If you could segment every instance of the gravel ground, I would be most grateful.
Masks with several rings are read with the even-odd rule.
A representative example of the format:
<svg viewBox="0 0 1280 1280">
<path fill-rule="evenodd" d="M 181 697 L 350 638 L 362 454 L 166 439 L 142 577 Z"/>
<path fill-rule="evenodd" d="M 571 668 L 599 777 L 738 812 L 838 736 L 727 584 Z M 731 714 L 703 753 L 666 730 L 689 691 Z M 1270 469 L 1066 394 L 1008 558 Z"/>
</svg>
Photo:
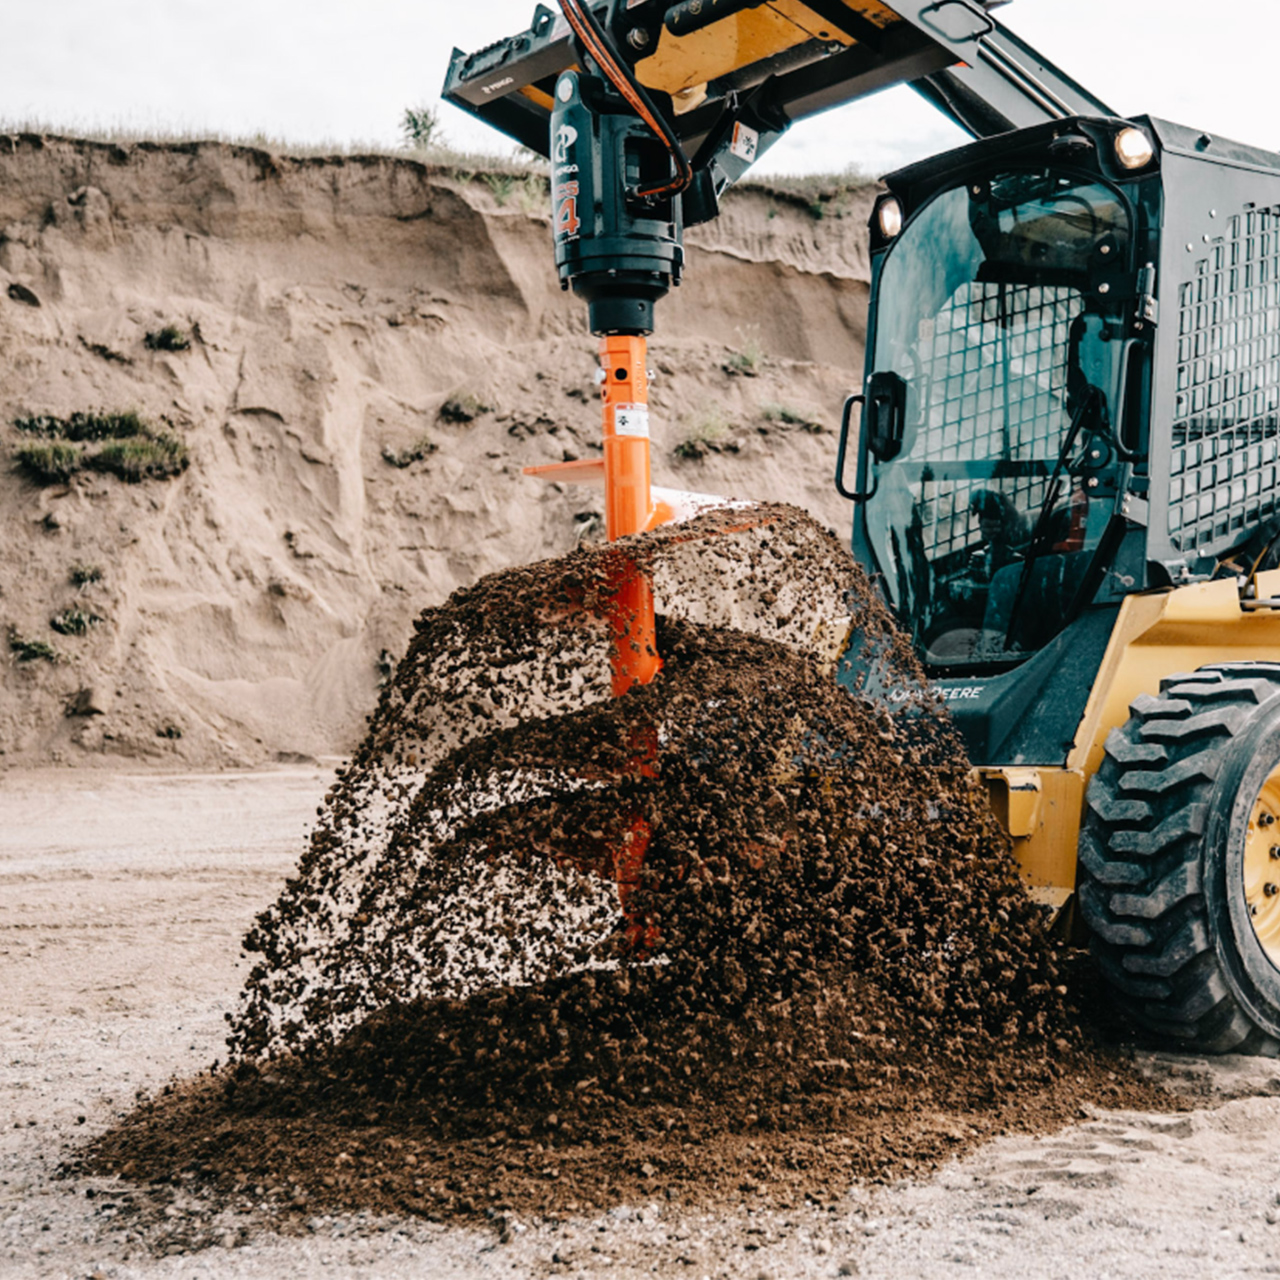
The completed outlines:
<svg viewBox="0 0 1280 1280">
<path fill-rule="evenodd" d="M 122 1115 L 139 1094 L 206 1067 L 221 1052 L 224 1014 L 239 988 L 238 941 L 253 914 L 276 897 L 331 775 L 319 768 L 236 775 L 130 776 L 55 771 L 0 774 L 0 948 L 5 986 L 0 1019 L 0 1277 L 555 1276 L 803 1277 L 866 1276 L 1200 1277 L 1280 1274 L 1280 1069 L 1264 1061 L 1144 1055 L 1145 1068 L 1195 1100 L 1196 1109 L 1180 1115 L 1092 1112 L 1061 1134 L 1002 1139 L 918 1182 L 833 1189 L 829 1204 L 776 1207 L 766 1193 L 745 1197 L 737 1212 L 710 1215 L 689 1204 L 635 1204 L 597 1217 L 551 1222 L 497 1220 L 485 1229 L 460 1229 L 413 1220 L 347 1216 L 277 1219 L 272 1188 L 247 1187 L 236 1203 L 216 1203 L 194 1189 L 58 1176 L 66 1152 Z"/>
</svg>

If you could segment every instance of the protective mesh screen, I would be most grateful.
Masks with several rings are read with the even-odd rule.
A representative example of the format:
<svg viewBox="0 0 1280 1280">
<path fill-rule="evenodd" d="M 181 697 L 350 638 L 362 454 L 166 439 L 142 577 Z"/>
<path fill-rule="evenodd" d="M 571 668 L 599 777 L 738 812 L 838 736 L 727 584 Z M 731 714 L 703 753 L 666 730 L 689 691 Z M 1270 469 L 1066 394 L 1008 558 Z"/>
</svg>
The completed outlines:
<svg viewBox="0 0 1280 1280">
<path fill-rule="evenodd" d="M 1044 461 L 1044 473 L 992 479 L 957 478 L 946 473 L 922 487 L 920 507 L 926 556 L 933 562 L 966 549 L 975 536 L 969 506 L 975 489 L 999 489 L 1021 512 L 1038 511 L 1068 422 L 1065 406 L 1070 326 L 1083 309 L 1081 293 L 1071 288 L 1010 285 L 973 282 L 954 293 L 929 328 L 928 321 L 921 326 L 918 376 L 924 425 L 912 451 L 913 461 Z"/>
<path fill-rule="evenodd" d="M 1249 210 L 1230 219 L 1226 232 L 1195 265 L 1194 277 L 1179 290 L 1179 346 L 1169 505 L 1169 533 L 1172 544 L 1180 550 L 1222 551 L 1238 540 L 1241 532 L 1276 514 L 1280 489 L 1277 465 L 1278 414 L 1280 410 L 1280 206 Z"/>
</svg>

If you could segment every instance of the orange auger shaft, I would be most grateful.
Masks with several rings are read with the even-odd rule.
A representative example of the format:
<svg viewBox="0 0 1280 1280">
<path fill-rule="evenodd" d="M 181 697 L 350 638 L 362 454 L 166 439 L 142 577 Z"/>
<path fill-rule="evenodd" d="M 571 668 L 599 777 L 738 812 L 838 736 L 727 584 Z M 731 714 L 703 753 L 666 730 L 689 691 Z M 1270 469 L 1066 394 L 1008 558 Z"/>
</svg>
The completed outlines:
<svg viewBox="0 0 1280 1280">
<path fill-rule="evenodd" d="M 606 531 L 610 542 L 647 529 L 653 514 L 648 416 L 647 342 L 642 336 L 607 335 L 601 338 L 602 396 Z M 653 588 L 648 576 L 630 559 L 621 559 L 611 584 L 613 593 L 607 620 L 610 634 L 612 690 L 615 697 L 624 695 L 633 685 L 651 682 L 662 667 L 657 651 Z M 627 921 L 626 933 L 633 947 L 644 948 L 657 943 L 656 927 L 633 914 L 632 900 L 651 841 L 650 824 L 637 813 L 629 819 L 621 846 L 613 850 L 613 874 Z M 658 743 L 656 729 L 641 734 L 633 764 L 640 776 L 655 776 Z"/>
<path fill-rule="evenodd" d="M 655 510 L 651 489 L 647 355 L 646 338 L 632 335 L 605 335 L 600 343 L 603 432 L 603 458 L 598 462 L 580 461 L 525 468 L 525 473 L 553 481 L 604 483 L 606 532 L 610 542 L 644 531 L 665 517 Z M 654 595 L 650 577 L 628 556 L 619 552 L 609 573 L 606 624 L 609 635 L 612 695 L 620 697 L 635 685 L 651 683 L 663 666 L 657 652 Z M 609 850 L 610 870 L 626 921 L 626 936 L 637 949 L 650 949 L 658 944 L 657 925 L 639 915 L 634 899 L 652 836 L 650 824 L 641 813 L 625 815 L 621 841 Z M 657 776 L 658 736 L 656 725 L 637 731 L 630 767 L 639 778 Z"/>
<path fill-rule="evenodd" d="M 610 542 L 644 530 L 651 512 L 646 338 L 636 336 L 608 335 L 600 340 L 600 358 L 604 377 L 601 385 L 605 471 L 606 527 Z"/>
<path fill-rule="evenodd" d="M 646 529 L 652 514 L 648 404 L 647 345 L 644 336 L 608 335 L 601 338 L 602 396 L 606 534 L 611 542 Z M 651 582 L 635 563 L 624 559 L 617 570 L 608 620 L 611 644 L 612 692 L 619 697 L 634 685 L 649 683 L 662 668 L 657 652 L 654 602 Z"/>
</svg>

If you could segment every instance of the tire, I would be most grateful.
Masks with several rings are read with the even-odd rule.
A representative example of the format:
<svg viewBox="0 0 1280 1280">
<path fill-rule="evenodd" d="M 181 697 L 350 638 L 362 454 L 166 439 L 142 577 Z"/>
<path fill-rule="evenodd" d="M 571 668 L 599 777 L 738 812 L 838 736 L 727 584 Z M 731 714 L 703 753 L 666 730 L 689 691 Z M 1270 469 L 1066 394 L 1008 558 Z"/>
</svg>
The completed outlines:
<svg viewBox="0 0 1280 1280">
<path fill-rule="evenodd" d="M 1131 706 L 1131 719 L 1107 737 L 1103 764 L 1089 786 L 1079 852 L 1079 903 L 1100 969 L 1122 1007 L 1140 1024 L 1182 1048 L 1199 1052 L 1277 1055 L 1280 1037 L 1280 663 L 1220 663 L 1162 681 L 1160 696 L 1142 695 Z"/>
</svg>

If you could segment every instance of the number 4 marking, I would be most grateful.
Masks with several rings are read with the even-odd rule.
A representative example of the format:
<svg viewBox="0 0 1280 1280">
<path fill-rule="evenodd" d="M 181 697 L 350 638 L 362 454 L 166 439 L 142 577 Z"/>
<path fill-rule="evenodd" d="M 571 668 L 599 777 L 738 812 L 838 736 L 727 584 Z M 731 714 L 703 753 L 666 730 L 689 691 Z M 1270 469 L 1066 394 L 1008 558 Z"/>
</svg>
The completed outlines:
<svg viewBox="0 0 1280 1280">
<path fill-rule="evenodd" d="M 570 182 L 563 185 L 560 190 L 560 198 L 555 217 L 555 229 L 557 236 L 573 237 L 578 234 L 581 224 L 577 209 L 580 186 L 577 182 Z"/>
</svg>

